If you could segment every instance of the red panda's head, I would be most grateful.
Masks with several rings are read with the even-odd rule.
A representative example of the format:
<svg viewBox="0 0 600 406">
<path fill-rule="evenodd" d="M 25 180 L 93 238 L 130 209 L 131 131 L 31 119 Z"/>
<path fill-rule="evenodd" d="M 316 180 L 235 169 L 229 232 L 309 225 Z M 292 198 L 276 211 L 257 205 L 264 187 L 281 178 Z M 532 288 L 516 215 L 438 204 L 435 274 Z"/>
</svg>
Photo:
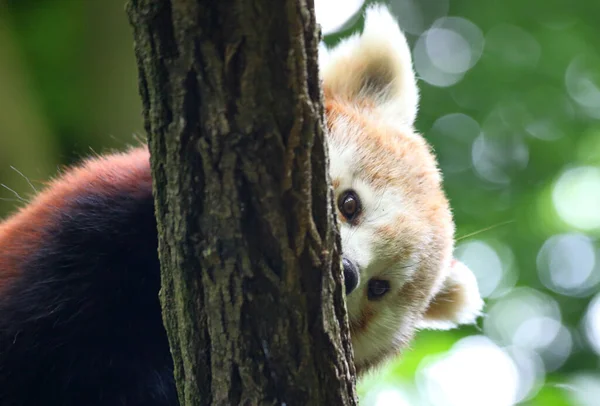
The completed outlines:
<svg viewBox="0 0 600 406">
<path fill-rule="evenodd" d="M 449 205 L 442 189 L 441 178 L 436 161 L 428 144 L 414 129 L 419 97 L 409 47 L 395 20 L 385 7 L 375 6 L 367 10 L 363 34 L 345 40 L 331 50 L 321 50 L 320 57 L 329 132 L 330 170 L 338 211 L 342 241 L 344 271 L 351 331 L 357 369 L 361 372 L 404 349 L 417 328 L 450 328 L 459 324 L 472 323 L 480 312 L 482 303 L 474 276 L 466 266 L 452 258 L 454 226 Z"/>
</svg>

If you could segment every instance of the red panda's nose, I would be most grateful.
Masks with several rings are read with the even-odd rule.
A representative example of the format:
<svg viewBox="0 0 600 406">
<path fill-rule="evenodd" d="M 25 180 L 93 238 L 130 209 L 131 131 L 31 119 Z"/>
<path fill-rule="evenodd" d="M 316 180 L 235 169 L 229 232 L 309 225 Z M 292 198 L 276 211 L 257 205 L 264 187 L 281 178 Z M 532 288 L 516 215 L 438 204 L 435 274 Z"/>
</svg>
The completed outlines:
<svg viewBox="0 0 600 406">
<path fill-rule="evenodd" d="M 342 261 L 344 276 L 344 280 L 346 295 L 349 295 L 358 285 L 359 281 L 359 277 L 358 268 L 354 262 L 344 257 Z"/>
</svg>

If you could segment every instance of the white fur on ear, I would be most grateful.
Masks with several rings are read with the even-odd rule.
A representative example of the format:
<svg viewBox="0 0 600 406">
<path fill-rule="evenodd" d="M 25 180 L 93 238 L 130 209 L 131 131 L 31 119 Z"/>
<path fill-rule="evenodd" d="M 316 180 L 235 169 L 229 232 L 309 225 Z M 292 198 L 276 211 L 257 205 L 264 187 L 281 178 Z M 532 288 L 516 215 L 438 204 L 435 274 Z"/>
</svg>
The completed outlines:
<svg viewBox="0 0 600 406">
<path fill-rule="evenodd" d="M 484 304 L 479 292 L 476 278 L 470 269 L 464 263 L 453 259 L 450 272 L 443 284 L 439 292 L 435 295 L 430 304 L 419 327 L 433 329 L 448 329 L 465 324 L 474 324 L 478 316 L 480 316 Z"/>
<path fill-rule="evenodd" d="M 412 127 L 417 114 L 419 95 L 412 63 L 411 53 L 405 37 L 396 21 L 385 5 L 375 5 L 367 8 L 363 33 L 349 37 L 327 52 L 320 52 L 320 64 L 325 91 L 335 97 L 340 97 L 359 103 L 370 102 L 387 119 Z"/>
</svg>

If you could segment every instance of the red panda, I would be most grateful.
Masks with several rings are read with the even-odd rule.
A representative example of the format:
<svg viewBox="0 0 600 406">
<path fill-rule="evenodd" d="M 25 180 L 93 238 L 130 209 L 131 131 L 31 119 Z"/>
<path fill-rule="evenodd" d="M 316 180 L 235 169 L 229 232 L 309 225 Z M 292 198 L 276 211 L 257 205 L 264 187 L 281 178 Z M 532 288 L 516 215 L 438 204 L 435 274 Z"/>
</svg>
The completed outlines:
<svg viewBox="0 0 600 406">
<path fill-rule="evenodd" d="M 52 182 L 33 201 L 0 224 L 0 404 L 4 406 L 74 405 L 178 406 L 168 342 L 163 328 L 158 297 L 160 280 L 149 155 L 145 146 L 120 153 L 89 159 Z M 393 17 L 381 6 L 368 8 L 363 34 L 345 40 L 332 50 L 321 50 L 320 58 L 329 136 L 330 164 L 342 239 L 344 278 L 356 366 L 360 374 L 403 350 L 419 328 L 446 328 L 474 321 L 483 306 L 475 280 L 469 269 L 452 258 L 454 226 L 449 205 L 441 186 L 441 177 L 434 157 L 424 139 L 413 130 L 418 104 L 418 92 L 408 45 Z"/>
<path fill-rule="evenodd" d="M 395 19 L 384 6 L 372 6 L 366 10 L 364 33 L 345 39 L 332 50 L 321 50 L 320 59 L 329 131 L 330 171 L 338 201 L 345 275 L 348 275 L 346 263 L 358 270 L 359 285 L 346 297 L 356 365 L 359 374 L 404 349 L 418 328 L 443 329 L 474 322 L 483 305 L 474 275 L 465 265 L 452 258 L 454 226 L 448 202 L 442 189 L 442 181 L 435 158 L 424 138 L 415 131 L 414 124 L 418 108 L 419 94 L 408 44 Z"/>
</svg>

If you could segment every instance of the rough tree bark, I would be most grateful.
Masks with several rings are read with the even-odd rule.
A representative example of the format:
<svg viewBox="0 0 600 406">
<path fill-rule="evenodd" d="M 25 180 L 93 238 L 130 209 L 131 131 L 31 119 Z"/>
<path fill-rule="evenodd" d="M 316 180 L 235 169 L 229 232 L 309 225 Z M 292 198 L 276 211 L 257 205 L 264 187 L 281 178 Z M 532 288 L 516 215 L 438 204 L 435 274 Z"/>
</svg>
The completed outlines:
<svg viewBox="0 0 600 406">
<path fill-rule="evenodd" d="M 127 9 L 133 27 L 145 121 L 151 151 L 162 274 L 161 303 L 174 361 L 181 405 L 355 405 L 354 372 L 340 269 L 340 242 L 336 228 L 328 177 L 323 125 L 324 117 L 317 65 L 318 35 L 312 0 L 131 0 Z"/>
</svg>

